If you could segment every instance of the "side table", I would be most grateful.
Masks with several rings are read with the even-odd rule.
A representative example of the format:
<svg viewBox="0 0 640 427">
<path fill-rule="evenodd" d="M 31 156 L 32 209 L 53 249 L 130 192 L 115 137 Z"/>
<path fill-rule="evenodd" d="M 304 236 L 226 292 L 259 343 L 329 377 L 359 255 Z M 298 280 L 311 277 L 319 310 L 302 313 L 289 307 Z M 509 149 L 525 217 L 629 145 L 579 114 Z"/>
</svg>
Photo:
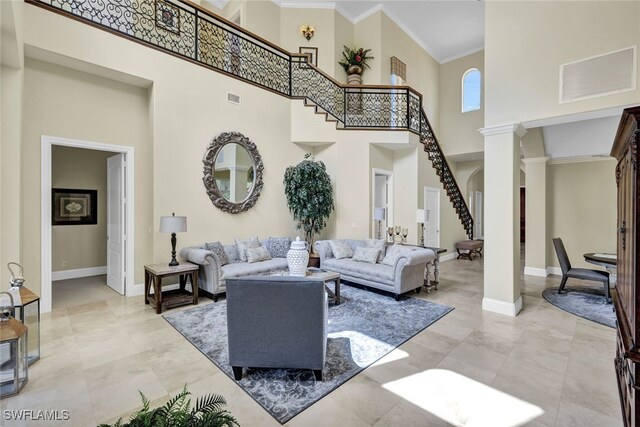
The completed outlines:
<svg viewBox="0 0 640 427">
<path fill-rule="evenodd" d="M 148 265 L 144 265 L 145 271 L 145 304 L 152 304 L 155 308 L 158 315 L 164 309 L 192 303 L 198 305 L 198 265 L 183 261 L 178 266 L 170 266 L 165 263 Z M 162 280 L 167 277 L 179 275 L 180 289 L 162 292 Z M 187 279 L 189 279 L 192 291 L 188 292 L 186 288 Z M 150 294 L 151 286 L 153 286 L 154 294 Z"/>
</svg>

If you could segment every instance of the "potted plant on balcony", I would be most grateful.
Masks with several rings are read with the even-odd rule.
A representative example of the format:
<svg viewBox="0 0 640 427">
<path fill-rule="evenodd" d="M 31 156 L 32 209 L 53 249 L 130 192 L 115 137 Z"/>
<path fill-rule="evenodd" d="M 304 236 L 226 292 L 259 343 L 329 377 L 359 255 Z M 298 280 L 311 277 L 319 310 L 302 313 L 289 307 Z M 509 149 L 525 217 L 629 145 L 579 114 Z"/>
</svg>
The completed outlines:
<svg viewBox="0 0 640 427">
<path fill-rule="evenodd" d="M 326 222 L 334 208 L 333 193 L 330 178 L 326 171 L 326 167 L 322 161 L 315 161 L 310 154 L 305 154 L 305 160 L 296 165 L 288 167 L 285 172 L 284 179 L 285 192 L 289 209 L 297 223 L 296 228 L 304 231 L 305 238 L 309 245 L 310 257 L 314 259 L 313 246 L 315 235 L 321 232 L 326 226 Z"/>
<path fill-rule="evenodd" d="M 361 76 L 365 68 L 370 68 L 366 61 L 374 58 L 371 56 L 367 56 L 371 49 L 355 48 L 351 48 L 345 45 L 343 53 L 342 52 L 343 58 L 338 62 L 344 69 L 347 74 L 347 80 L 348 84 L 361 84 L 362 80 Z"/>
</svg>

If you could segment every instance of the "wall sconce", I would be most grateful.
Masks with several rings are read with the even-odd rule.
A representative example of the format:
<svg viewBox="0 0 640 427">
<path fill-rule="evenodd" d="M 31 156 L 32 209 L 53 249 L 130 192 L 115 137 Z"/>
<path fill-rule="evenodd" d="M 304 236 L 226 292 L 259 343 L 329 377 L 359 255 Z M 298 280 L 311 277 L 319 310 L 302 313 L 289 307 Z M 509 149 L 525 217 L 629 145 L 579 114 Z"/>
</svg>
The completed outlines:
<svg viewBox="0 0 640 427">
<path fill-rule="evenodd" d="M 302 34 L 307 40 L 308 41 L 314 36 L 315 32 L 315 31 L 314 27 L 306 25 L 307 26 L 303 25 L 304 26 L 301 26 L 300 30 Z"/>
</svg>

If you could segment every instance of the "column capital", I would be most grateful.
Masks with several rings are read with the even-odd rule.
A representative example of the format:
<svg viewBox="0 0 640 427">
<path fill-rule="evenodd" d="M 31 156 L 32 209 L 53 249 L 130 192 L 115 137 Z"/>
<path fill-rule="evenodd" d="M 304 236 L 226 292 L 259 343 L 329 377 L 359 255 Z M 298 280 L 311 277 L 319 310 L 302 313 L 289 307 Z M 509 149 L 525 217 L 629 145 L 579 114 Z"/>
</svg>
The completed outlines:
<svg viewBox="0 0 640 427">
<path fill-rule="evenodd" d="M 526 164 L 546 163 L 549 161 L 550 157 L 546 156 L 545 157 L 541 157 L 527 158 L 522 159 L 521 161 Z"/>
<path fill-rule="evenodd" d="M 510 123 L 506 124 L 485 127 L 478 130 L 484 137 L 489 136 L 509 133 L 513 133 L 517 135 L 521 138 L 526 134 L 527 130 L 521 123 Z"/>
</svg>

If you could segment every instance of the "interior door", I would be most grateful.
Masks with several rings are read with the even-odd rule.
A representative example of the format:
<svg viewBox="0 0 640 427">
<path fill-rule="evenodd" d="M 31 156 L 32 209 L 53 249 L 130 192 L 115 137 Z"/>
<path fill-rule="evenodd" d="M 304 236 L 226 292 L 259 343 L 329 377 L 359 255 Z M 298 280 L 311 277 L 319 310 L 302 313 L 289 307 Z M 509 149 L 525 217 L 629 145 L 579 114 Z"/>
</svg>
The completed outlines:
<svg viewBox="0 0 640 427">
<path fill-rule="evenodd" d="M 425 187 L 425 207 L 424 205 L 426 219 L 424 231 L 424 236 L 425 246 L 430 247 L 439 247 L 440 241 L 439 242 L 440 230 L 439 223 L 440 213 L 439 209 L 440 201 L 440 190 L 433 188 Z"/>
<path fill-rule="evenodd" d="M 126 235 L 125 212 L 125 182 L 124 175 L 125 169 L 124 154 L 117 154 L 107 159 L 107 274 L 107 285 L 123 296 L 125 292 L 125 243 Z"/>
</svg>

